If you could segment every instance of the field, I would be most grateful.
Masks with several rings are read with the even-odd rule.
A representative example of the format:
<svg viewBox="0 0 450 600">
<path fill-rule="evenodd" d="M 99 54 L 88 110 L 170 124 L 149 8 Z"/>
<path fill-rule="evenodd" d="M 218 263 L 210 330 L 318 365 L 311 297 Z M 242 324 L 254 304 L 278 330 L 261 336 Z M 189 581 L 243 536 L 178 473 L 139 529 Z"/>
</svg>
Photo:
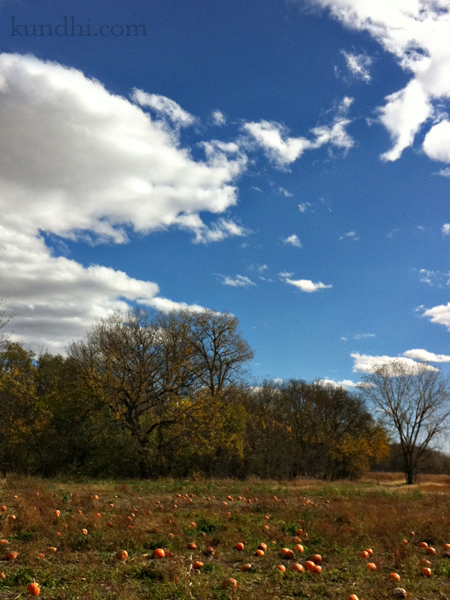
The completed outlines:
<svg viewBox="0 0 450 600">
<path fill-rule="evenodd" d="M 41 586 L 40 597 L 46 600 L 231 599 L 279 598 L 344 599 L 354 593 L 360 600 L 401 597 L 398 588 L 406 589 L 408 599 L 450 599 L 450 547 L 444 548 L 450 541 L 450 477 L 438 476 L 424 478 L 415 486 L 404 486 L 401 474 L 372 474 L 358 483 L 343 482 L 327 483 L 310 480 L 297 480 L 293 482 L 212 480 L 182 481 L 169 480 L 118 482 L 91 481 L 80 483 L 10 477 L 0 489 L 0 600 L 7 600 L 28 597 L 27 586 L 35 579 Z M 305 565 L 315 553 L 322 556 L 321 572 L 292 570 L 294 564 Z M 423 575 L 424 559 L 430 562 L 431 576 Z M 266 544 L 267 549 L 261 557 L 255 555 L 260 543 Z M 165 558 L 154 558 L 155 549 L 165 550 Z M 121 561 L 117 555 L 120 550 L 126 550 L 129 557 Z M 367 548 L 374 554 L 362 559 L 359 554 Z M 391 573 L 400 574 L 400 582 L 388 577 Z M 14 560 L 5 559 L 12 552 L 18 552 Z M 283 547 L 292 550 L 291 556 L 282 553 Z M 367 567 L 370 562 L 377 566 L 373 572 Z M 193 566 L 197 560 L 204 564 L 197 569 Z M 241 570 L 244 563 L 252 566 L 246 571 Z M 243 543 L 244 550 L 235 549 L 238 543 Z M 223 588 L 230 578 L 237 581 Z M 197 549 L 188 549 L 190 543 L 196 543 Z M 431 549 L 419 547 L 425 541 Z"/>
</svg>

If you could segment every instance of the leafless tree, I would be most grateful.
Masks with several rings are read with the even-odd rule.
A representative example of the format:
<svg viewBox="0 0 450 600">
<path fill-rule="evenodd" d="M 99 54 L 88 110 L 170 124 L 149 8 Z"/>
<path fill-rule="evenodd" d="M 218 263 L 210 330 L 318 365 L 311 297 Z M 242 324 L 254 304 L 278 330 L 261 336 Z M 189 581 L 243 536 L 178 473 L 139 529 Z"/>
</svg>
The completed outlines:
<svg viewBox="0 0 450 600">
<path fill-rule="evenodd" d="M 427 449 L 449 425 L 450 415 L 450 388 L 449 379 L 438 370 L 426 363 L 419 363 L 412 365 L 397 360 L 382 365 L 371 373 L 365 374 L 359 387 L 363 394 L 382 415 L 386 425 L 399 440 L 404 462 L 404 470 L 407 484 L 413 484 L 416 480 L 419 469 Z"/>
</svg>

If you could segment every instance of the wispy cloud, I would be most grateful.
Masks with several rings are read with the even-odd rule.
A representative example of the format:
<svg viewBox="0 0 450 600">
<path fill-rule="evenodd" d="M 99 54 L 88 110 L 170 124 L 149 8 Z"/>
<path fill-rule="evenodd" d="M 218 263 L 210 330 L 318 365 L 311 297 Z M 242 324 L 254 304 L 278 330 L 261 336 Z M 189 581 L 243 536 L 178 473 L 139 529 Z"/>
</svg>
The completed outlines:
<svg viewBox="0 0 450 600">
<path fill-rule="evenodd" d="M 358 340 L 366 339 L 376 337 L 376 335 L 372 333 L 365 333 L 361 334 L 356 334 L 353 339 Z"/>
<path fill-rule="evenodd" d="M 351 231 L 350 231 L 341 236 L 339 239 L 342 240 L 346 238 L 350 238 L 354 240 L 355 241 L 359 240 L 359 238 L 356 233 L 357 232 Z"/>
<path fill-rule="evenodd" d="M 346 61 L 346 65 L 349 71 L 354 78 L 359 79 L 368 83 L 372 80 L 369 72 L 369 69 L 372 64 L 372 59 L 367 55 L 363 53 L 358 54 L 354 53 L 348 53 L 344 50 L 341 50 L 341 53 L 344 57 Z"/>
<path fill-rule="evenodd" d="M 238 275 L 233 279 L 233 278 L 229 276 L 219 275 L 221 279 L 222 284 L 225 285 L 235 287 L 244 287 L 255 286 L 257 285 L 246 276 Z"/>
<path fill-rule="evenodd" d="M 311 280 L 302 279 L 296 280 L 291 279 L 292 273 L 280 273 L 279 275 L 286 283 L 294 286 L 303 292 L 308 293 L 313 293 L 318 291 L 322 289 L 328 289 L 332 288 L 332 285 L 327 285 L 320 282 L 315 283 Z"/>
</svg>

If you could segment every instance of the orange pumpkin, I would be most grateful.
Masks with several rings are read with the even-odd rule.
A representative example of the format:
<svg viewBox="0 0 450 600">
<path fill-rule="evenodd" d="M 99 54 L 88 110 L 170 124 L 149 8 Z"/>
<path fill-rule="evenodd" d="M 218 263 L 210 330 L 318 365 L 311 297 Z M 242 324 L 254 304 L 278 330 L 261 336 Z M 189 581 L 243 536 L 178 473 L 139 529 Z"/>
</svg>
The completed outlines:
<svg viewBox="0 0 450 600">
<path fill-rule="evenodd" d="M 427 548 L 428 546 L 427 542 L 423 541 L 421 542 L 420 542 L 419 546 L 422 548 Z"/>
<path fill-rule="evenodd" d="M 195 563 L 194 561 L 193 568 L 196 569 L 201 569 L 204 565 L 204 563 L 200 561 L 196 561 Z"/>
<path fill-rule="evenodd" d="M 322 563 L 322 559 L 321 555 L 317 554 L 313 554 L 311 557 L 311 560 L 317 565 Z"/>
<path fill-rule="evenodd" d="M 243 551 L 244 549 L 244 544 L 240 542 L 235 545 L 235 549 L 239 551 Z"/>
<path fill-rule="evenodd" d="M 190 550 L 195 550 L 197 549 L 197 545 L 193 542 L 192 542 L 188 544 L 187 548 Z"/>
<path fill-rule="evenodd" d="M 394 573 L 390 573 L 389 578 L 396 581 L 400 581 L 401 578 L 399 574 L 392 572 Z"/>
<path fill-rule="evenodd" d="M 128 559 L 128 554 L 126 550 L 121 550 L 117 552 L 116 556 L 118 560 L 124 561 Z"/>
<path fill-rule="evenodd" d="M 83 535 L 87 535 L 88 533 L 87 529 L 84 529 L 83 527 L 82 531 Z"/>
<path fill-rule="evenodd" d="M 35 582 L 32 583 L 31 583 L 27 586 L 27 590 L 30 596 L 38 596 L 40 593 L 40 589 L 39 584 L 38 584 Z"/>
<path fill-rule="evenodd" d="M 0 573 L 0 579 L 6 579 L 6 577 L 5 573 L 1 572 Z"/>
<path fill-rule="evenodd" d="M 154 558 L 159 559 L 163 559 L 165 556 L 165 552 L 163 549 L 159 548 L 155 549 L 153 554 Z"/>
<path fill-rule="evenodd" d="M 15 560 L 17 558 L 18 554 L 18 553 L 14 551 L 9 553 L 5 556 L 6 560 Z"/>
<path fill-rule="evenodd" d="M 304 551 L 304 547 L 300 544 L 296 544 L 294 547 L 294 549 L 295 551 L 303 553 Z"/>
<path fill-rule="evenodd" d="M 436 554 L 436 550 L 433 547 L 429 546 L 426 549 L 426 554 L 429 555 L 434 555 Z"/>
<path fill-rule="evenodd" d="M 369 563 L 368 562 L 367 567 L 370 571 L 376 571 L 377 568 L 375 564 L 373 563 Z"/>
<path fill-rule="evenodd" d="M 300 564 L 299 563 L 295 563 L 294 565 L 293 563 L 292 570 L 294 571 L 302 573 L 305 572 L 305 568 Z"/>
<path fill-rule="evenodd" d="M 278 570 L 284 573 L 286 570 L 285 566 L 283 565 L 278 565 L 277 567 L 277 571 Z"/>
<path fill-rule="evenodd" d="M 1 511 L 4 512 L 8 509 L 7 508 L 5 505 L 2 505 L 0 508 Z"/>
<path fill-rule="evenodd" d="M 359 600 L 359 599 L 356 594 L 350 594 L 352 595 L 348 596 L 347 600 Z"/>
<path fill-rule="evenodd" d="M 262 555 L 263 557 L 265 553 L 264 550 L 263 550 L 259 548 L 259 549 L 256 550 L 255 555 L 261 557 Z"/>
<path fill-rule="evenodd" d="M 316 574 L 320 574 L 322 570 L 322 567 L 319 565 L 314 564 L 314 565 L 310 570 L 311 572 Z"/>
<path fill-rule="evenodd" d="M 252 567 L 252 565 L 248 563 L 247 563 L 243 565 L 242 565 L 241 569 L 244 573 L 245 572 L 251 569 Z"/>
<path fill-rule="evenodd" d="M 421 569 L 421 574 L 426 577 L 431 577 L 432 573 L 431 569 L 427 567 L 425 567 Z"/>
<path fill-rule="evenodd" d="M 305 564 L 305 569 L 311 572 L 315 565 L 314 564 L 312 561 L 306 561 Z"/>
<path fill-rule="evenodd" d="M 237 582 L 236 580 L 232 578 L 228 578 L 223 581 L 222 586 L 223 588 L 228 587 L 238 588 L 237 587 Z"/>
</svg>

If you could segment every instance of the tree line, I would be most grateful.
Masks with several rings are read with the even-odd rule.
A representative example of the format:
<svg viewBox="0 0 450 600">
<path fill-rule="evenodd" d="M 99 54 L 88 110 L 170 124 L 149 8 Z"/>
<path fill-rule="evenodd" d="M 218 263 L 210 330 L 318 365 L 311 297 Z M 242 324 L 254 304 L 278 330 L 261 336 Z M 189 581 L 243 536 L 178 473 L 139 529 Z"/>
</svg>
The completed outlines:
<svg viewBox="0 0 450 600">
<path fill-rule="evenodd" d="M 226 313 L 177 311 L 167 314 L 138 309 L 125 314 L 117 312 L 95 324 L 82 339 L 71 344 L 65 356 L 46 353 L 37 356 L 18 342 L 4 341 L 0 357 L 0 469 L 4 476 L 11 471 L 48 477 L 53 475 L 121 477 L 193 476 L 288 478 L 306 476 L 328 478 L 354 478 L 389 457 L 389 428 L 369 412 L 365 398 L 376 399 L 373 382 L 354 394 L 343 388 L 298 380 L 275 383 L 266 381 L 259 385 L 249 383 L 245 368 L 254 354 L 240 333 L 237 317 Z"/>
</svg>

